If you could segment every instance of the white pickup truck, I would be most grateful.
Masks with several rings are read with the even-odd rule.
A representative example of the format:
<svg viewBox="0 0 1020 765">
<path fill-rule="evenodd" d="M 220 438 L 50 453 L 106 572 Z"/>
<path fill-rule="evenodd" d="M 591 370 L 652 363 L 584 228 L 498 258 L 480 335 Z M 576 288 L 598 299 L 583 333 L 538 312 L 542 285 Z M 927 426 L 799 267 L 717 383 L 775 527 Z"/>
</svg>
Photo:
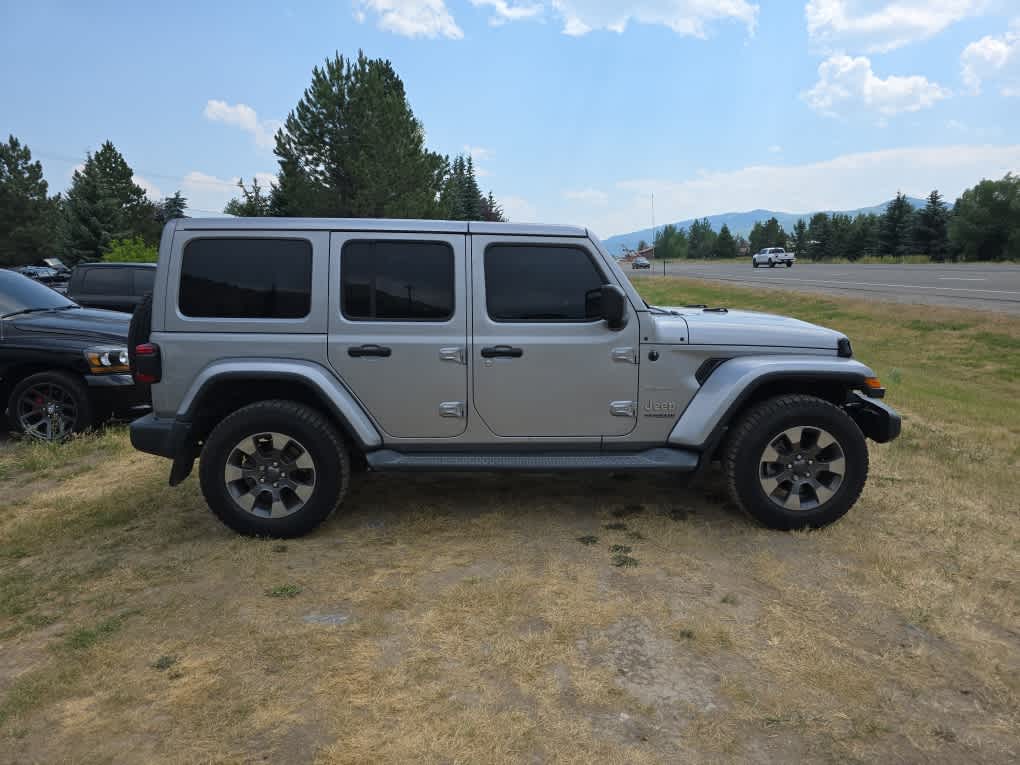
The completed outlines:
<svg viewBox="0 0 1020 765">
<path fill-rule="evenodd" d="M 787 252 L 782 248 L 763 248 L 760 252 L 756 253 L 752 256 L 752 262 L 754 269 L 764 265 L 770 267 L 783 264 L 787 267 L 791 267 L 794 263 L 796 259 L 794 253 Z"/>
</svg>

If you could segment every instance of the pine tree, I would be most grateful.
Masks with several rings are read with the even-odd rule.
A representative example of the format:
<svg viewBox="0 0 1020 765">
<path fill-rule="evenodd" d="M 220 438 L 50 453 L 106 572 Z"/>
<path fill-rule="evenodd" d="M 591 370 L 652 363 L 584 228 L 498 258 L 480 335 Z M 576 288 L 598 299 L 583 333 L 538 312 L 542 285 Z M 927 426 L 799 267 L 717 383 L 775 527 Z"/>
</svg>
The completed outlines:
<svg viewBox="0 0 1020 765">
<path fill-rule="evenodd" d="M 312 82 L 276 137 L 275 152 L 279 161 L 279 178 L 271 193 L 273 214 L 298 216 L 414 218 L 433 216 L 437 211 L 437 199 L 446 165 L 442 156 L 424 148 L 424 129 L 407 102 L 403 83 L 388 60 L 368 59 L 361 51 L 355 61 L 337 55 L 312 71 Z"/>
<path fill-rule="evenodd" d="M 795 256 L 798 258 L 804 257 L 807 253 L 808 245 L 807 225 L 803 219 L 798 219 L 793 230 L 793 244 Z"/>
<path fill-rule="evenodd" d="M 734 258 L 737 254 L 737 245 L 727 225 L 723 224 L 716 239 L 715 246 L 715 256 L 721 258 Z"/>
<path fill-rule="evenodd" d="M 127 239 L 147 228 L 150 239 L 155 210 L 153 204 L 147 200 L 144 191 L 132 180 L 133 172 L 112 142 L 106 141 L 95 154 L 89 153 L 83 167 L 75 172 L 63 206 L 67 227 L 66 257 L 73 263 L 83 260 L 99 260 L 109 248 L 113 239 Z"/>
<path fill-rule="evenodd" d="M 226 214 L 241 217 L 259 217 L 271 215 L 271 201 L 270 194 L 264 193 L 257 179 L 253 177 L 250 191 L 245 185 L 242 178 L 238 180 L 238 184 L 242 197 L 229 200 L 222 211 Z"/>
<path fill-rule="evenodd" d="M 933 190 L 928 197 L 925 207 L 918 211 L 915 217 L 913 233 L 913 240 L 919 251 L 937 261 L 946 259 L 949 243 L 948 229 L 949 211 L 940 194 L 937 190 Z"/>
<path fill-rule="evenodd" d="M 173 196 L 163 199 L 158 205 L 158 220 L 163 223 L 173 219 L 186 217 L 185 213 L 187 208 L 187 199 L 181 195 L 181 191 L 177 191 Z"/>
<path fill-rule="evenodd" d="M 881 220 L 881 227 L 879 237 L 880 254 L 884 255 L 898 257 L 909 255 L 913 247 L 912 237 L 914 213 L 914 209 L 904 194 L 898 191 L 895 199 L 889 203 Z"/>
<path fill-rule="evenodd" d="M 58 218 L 59 197 L 47 197 L 48 184 L 44 179 L 41 163 L 32 161 L 30 150 L 11 135 L 6 143 L 0 143 L 0 264 L 5 266 L 34 264 L 42 258 L 55 255 L 59 252 L 61 228 Z"/>
</svg>

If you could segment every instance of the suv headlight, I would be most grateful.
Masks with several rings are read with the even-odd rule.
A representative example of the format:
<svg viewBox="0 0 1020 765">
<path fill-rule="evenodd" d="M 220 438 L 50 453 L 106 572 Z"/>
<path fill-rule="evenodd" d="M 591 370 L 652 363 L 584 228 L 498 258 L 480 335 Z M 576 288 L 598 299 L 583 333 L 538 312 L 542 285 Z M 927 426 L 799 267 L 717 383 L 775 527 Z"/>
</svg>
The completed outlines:
<svg viewBox="0 0 1020 765">
<path fill-rule="evenodd" d="M 127 347 L 104 347 L 102 348 L 89 348 L 83 352 L 92 374 L 129 373 L 129 360 Z"/>
</svg>

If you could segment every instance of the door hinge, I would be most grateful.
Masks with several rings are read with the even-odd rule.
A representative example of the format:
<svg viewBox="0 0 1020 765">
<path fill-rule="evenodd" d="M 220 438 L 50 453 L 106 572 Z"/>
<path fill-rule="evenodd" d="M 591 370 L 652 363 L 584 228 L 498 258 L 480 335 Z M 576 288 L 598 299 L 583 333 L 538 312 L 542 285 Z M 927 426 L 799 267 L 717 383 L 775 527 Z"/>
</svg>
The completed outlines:
<svg viewBox="0 0 1020 765">
<path fill-rule="evenodd" d="M 637 404 L 633 401 L 614 401 L 610 403 L 610 411 L 612 416 L 623 417 L 635 417 Z"/>
<path fill-rule="evenodd" d="M 451 361 L 460 364 L 466 364 L 466 352 L 464 347 L 456 346 L 458 347 L 441 347 L 439 350 L 440 359 L 444 361 Z"/>
<path fill-rule="evenodd" d="M 633 347 L 620 347 L 612 349 L 611 356 L 613 361 L 625 363 L 638 364 L 638 355 L 636 349 Z"/>
<path fill-rule="evenodd" d="M 440 417 L 451 418 L 464 418 L 464 402 L 454 401 L 452 402 L 442 402 L 439 406 L 439 413 Z"/>
</svg>

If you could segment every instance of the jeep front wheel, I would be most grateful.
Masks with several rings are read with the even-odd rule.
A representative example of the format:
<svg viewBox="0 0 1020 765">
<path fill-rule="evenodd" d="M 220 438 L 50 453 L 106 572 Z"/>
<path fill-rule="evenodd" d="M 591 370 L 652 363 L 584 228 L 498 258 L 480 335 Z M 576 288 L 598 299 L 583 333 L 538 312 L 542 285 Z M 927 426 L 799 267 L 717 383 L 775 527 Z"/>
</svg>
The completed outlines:
<svg viewBox="0 0 1020 765">
<path fill-rule="evenodd" d="M 734 502 L 765 526 L 783 530 L 821 527 L 838 520 L 854 505 L 863 490 L 868 472 L 868 453 L 864 437 L 857 425 L 843 410 L 822 399 L 806 395 L 788 395 L 770 399 L 756 405 L 746 412 L 731 430 L 723 456 L 723 464 L 730 494 Z"/>
<path fill-rule="evenodd" d="M 274 400 L 260 402 L 241 408 L 221 421 L 211 433 L 202 450 L 200 466 L 200 480 L 203 493 L 210 508 L 227 526 L 245 535 L 285 538 L 304 535 L 321 523 L 342 501 L 348 487 L 350 472 L 349 455 L 341 437 L 330 421 L 315 409 L 295 402 Z"/>
</svg>

